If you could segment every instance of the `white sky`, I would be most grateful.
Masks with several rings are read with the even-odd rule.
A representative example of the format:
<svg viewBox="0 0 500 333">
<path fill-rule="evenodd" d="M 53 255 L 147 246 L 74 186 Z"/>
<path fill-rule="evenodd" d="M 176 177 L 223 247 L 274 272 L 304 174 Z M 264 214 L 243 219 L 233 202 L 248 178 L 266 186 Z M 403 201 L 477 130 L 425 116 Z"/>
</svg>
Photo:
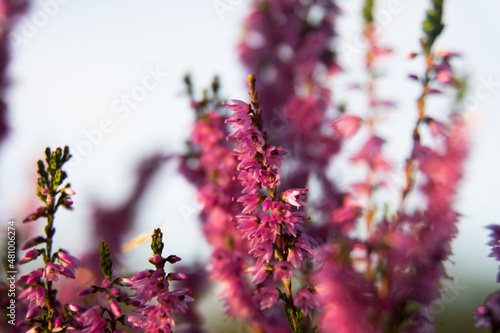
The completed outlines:
<svg viewBox="0 0 500 333">
<path fill-rule="evenodd" d="M 207 86 L 215 73 L 221 77 L 224 97 L 246 99 L 245 73 L 234 49 L 242 33 L 241 22 L 247 11 L 249 1 L 221 1 L 234 4 L 231 11 L 219 16 L 211 1 L 194 1 L 125 0 L 118 1 L 74 0 L 59 6 L 52 17 L 28 36 L 30 24 L 36 23 L 36 15 L 48 11 L 41 6 L 51 1 L 39 0 L 18 27 L 18 36 L 29 38 L 15 49 L 10 70 L 12 82 L 9 98 L 9 121 L 12 131 L 0 150 L 0 219 L 16 218 L 20 222 L 38 204 L 34 189 L 36 160 L 42 158 L 44 148 L 68 145 L 74 149 L 86 138 L 84 133 L 97 128 L 103 119 L 109 119 L 113 128 L 72 171 L 69 178 L 76 192 L 74 212 L 62 213 L 56 220 L 58 232 L 69 237 L 59 238 L 60 246 L 79 254 L 85 245 L 89 209 L 92 202 L 109 202 L 117 204 L 128 195 L 131 184 L 128 180 L 139 160 L 157 151 L 180 152 L 188 135 L 192 116 L 181 77 L 191 71 L 198 91 Z M 456 209 L 463 214 L 459 238 L 454 242 L 455 266 L 450 269 L 469 281 L 494 282 L 498 264 L 488 257 L 489 249 L 484 245 L 488 240 L 484 226 L 500 222 L 500 181 L 498 147 L 500 140 L 500 114 L 496 108 L 500 103 L 500 75 L 498 37 L 500 24 L 494 15 L 500 12 L 500 2 L 493 0 L 474 1 L 474 9 L 467 0 L 447 0 L 445 18 L 446 28 L 436 47 L 460 52 L 464 57 L 456 62 L 461 72 L 470 74 L 470 99 L 477 98 L 475 94 L 482 80 L 499 82 L 488 96 L 478 100 L 477 106 L 467 109 L 468 118 L 474 123 L 469 164 Z M 402 147 L 408 144 L 413 121 L 409 113 L 414 111 L 419 87 L 405 78 L 406 74 L 422 72 L 418 62 L 410 63 L 403 59 L 406 54 L 417 50 L 426 1 L 400 0 L 400 13 L 389 16 L 384 31 L 384 45 L 398 47 L 389 61 L 381 63 L 390 77 L 381 82 L 381 94 L 395 99 L 399 106 L 387 131 L 388 138 L 394 136 Z M 167 251 L 191 260 L 202 258 L 207 252 L 199 246 L 200 232 L 194 215 L 187 218 L 181 213 L 196 211 L 197 205 L 193 198 L 194 192 L 171 165 L 157 177 L 140 212 L 141 225 L 136 226 L 136 232 L 147 231 L 161 224 L 167 239 Z M 169 75 L 155 88 L 125 118 L 113 111 L 113 103 L 142 83 L 148 72 L 147 68 L 158 68 Z M 352 44 L 361 23 L 359 14 L 353 17 L 361 2 L 341 0 L 346 15 L 339 22 L 341 43 Z M 348 59 L 342 52 L 339 58 L 349 75 L 343 75 L 334 84 L 336 100 L 346 99 L 342 83 L 358 79 L 362 75 L 361 54 Z M 131 255 L 137 259 L 148 255 L 148 246 Z M 438 98 L 430 103 L 432 108 L 447 106 Z M 388 9 L 388 0 L 380 1 L 379 12 Z M 354 111 L 362 105 L 353 101 Z M 81 242 L 75 242 L 74 236 L 82 237 Z"/>
</svg>

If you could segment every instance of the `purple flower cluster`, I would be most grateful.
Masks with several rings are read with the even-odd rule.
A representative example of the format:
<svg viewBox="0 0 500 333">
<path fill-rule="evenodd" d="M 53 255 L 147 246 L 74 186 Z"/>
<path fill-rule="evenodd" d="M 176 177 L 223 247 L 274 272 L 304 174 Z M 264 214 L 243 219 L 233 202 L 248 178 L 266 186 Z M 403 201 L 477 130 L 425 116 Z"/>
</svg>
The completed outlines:
<svg viewBox="0 0 500 333">
<path fill-rule="evenodd" d="M 191 93 L 191 104 L 197 116 L 192 128 L 189 153 L 184 156 L 181 162 L 180 172 L 197 187 L 197 198 L 202 206 L 200 217 L 203 232 L 213 251 L 207 266 L 211 279 L 220 283 L 223 288 L 222 295 L 227 313 L 236 318 L 250 322 L 253 326 L 258 327 L 264 324 L 259 320 L 252 319 L 262 317 L 259 308 L 252 303 L 253 288 L 247 281 L 244 271 L 244 264 L 248 257 L 248 245 L 241 239 L 241 235 L 236 226 L 231 220 L 239 210 L 239 204 L 231 199 L 241 191 L 240 185 L 233 180 L 237 175 L 236 167 L 238 162 L 226 140 L 227 132 L 223 116 L 216 110 L 220 107 L 220 103 L 217 99 L 217 80 L 213 80 L 212 98 L 205 97 L 202 101 L 196 101 Z M 191 91 L 190 78 L 185 79 L 189 83 L 188 90 Z"/>
<path fill-rule="evenodd" d="M 321 201 L 315 208 L 325 213 L 339 205 L 341 199 L 337 189 L 326 176 L 329 160 L 339 152 L 340 145 L 339 138 L 331 135 L 326 129 L 328 122 L 327 115 L 331 110 L 331 94 L 329 78 L 340 70 L 332 45 L 336 35 L 335 28 L 340 10 L 334 1 L 313 0 L 303 1 L 299 0 L 279 1 L 254 0 L 245 24 L 245 34 L 239 46 L 240 57 L 249 73 L 255 73 L 259 79 L 255 86 L 259 93 L 259 103 L 264 111 L 261 115 L 264 129 L 268 138 L 274 145 L 285 147 L 292 155 L 290 165 L 282 175 L 281 183 L 287 188 L 304 188 L 312 175 L 317 176 L 321 181 Z"/>
<path fill-rule="evenodd" d="M 298 208 L 305 205 L 303 194 L 308 190 L 295 188 L 287 190 L 278 195 L 277 190 L 280 180 L 279 171 L 288 152 L 281 147 L 272 146 L 267 143 L 262 128 L 261 110 L 258 105 L 254 76 L 249 76 L 251 105 L 234 99 L 227 107 L 234 113 L 227 121 L 236 130 L 227 137 L 237 141 L 235 152 L 239 162 L 237 169 L 239 173 L 236 179 L 242 184 L 243 190 L 237 201 L 243 204 L 242 215 L 237 215 L 235 220 L 244 237 L 250 244 L 249 254 L 254 258 L 253 265 L 248 267 L 247 272 L 254 276 L 252 280 L 253 284 L 262 285 L 271 276 L 274 281 L 282 281 L 286 290 L 286 303 L 290 308 L 293 321 L 290 325 L 295 330 L 298 326 L 296 321 L 297 309 L 293 301 L 293 295 L 290 287 L 293 267 L 300 268 L 312 257 L 314 240 L 307 235 L 303 226 L 305 214 L 301 211 L 293 211 L 292 206 Z M 280 297 L 280 292 L 269 287 L 259 289 L 255 297 L 262 309 L 268 308 L 275 304 Z M 313 296 L 301 291 L 299 308 L 303 307 L 308 315 L 316 303 Z"/>
<path fill-rule="evenodd" d="M 53 252 L 53 239 L 55 232 L 54 221 L 55 215 L 59 207 L 72 209 L 73 200 L 69 197 L 75 195 L 69 184 L 61 186 L 66 178 L 66 174 L 62 169 L 63 165 L 71 158 L 68 147 L 58 148 L 53 152 L 48 147 L 45 152 L 46 158 L 45 163 L 41 159 L 38 163 L 38 182 L 37 195 L 44 204 L 26 218 L 25 223 L 34 221 L 46 217 L 45 236 L 36 236 L 30 239 L 23 245 L 22 250 L 30 249 L 18 263 L 24 264 L 35 260 L 41 256 L 43 262 L 42 266 L 21 277 L 20 281 L 25 282 L 27 288 L 17 297 L 21 300 L 29 300 L 29 305 L 25 319 L 19 322 L 18 326 L 30 327 L 34 330 L 64 328 L 71 325 L 71 318 L 66 316 L 58 299 L 56 286 L 61 276 L 71 279 L 75 279 L 75 270 L 82 264 L 78 259 L 70 255 L 68 251 L 61 249 Z M 40 245 L 44 247 L 36 247 Z"/>
<path fill-rule="evenodd" d="M 131 280 L 135 282 L 132 288 L 135 290 L 134 299 L 139 303 L 136 311 L 141 315 L 129 315 L 127 319 L 133 328 L 146 332 L 172 332 L 176 327 L 172 312 L 185 312 L 187 309 L 187 304 L 194 300 L 190 295 L 190 290 L 186 288 L 177 289 L 170 291 L 169 289 L 170 281 L 183 280 L 188 277 L 181 273 L 170 273 L 166 274 L 163 267 L 166 262 L 175 263 L 181 259 L 175 256 L 171 256 L 164 258 L 157 254 L 150 259 L 153 264 L 157 265 L 157 270 L 145 270 L 135 275 Z M 156 299 L 157 304 L 151 304 L 152 299 Z"/>
</svg>

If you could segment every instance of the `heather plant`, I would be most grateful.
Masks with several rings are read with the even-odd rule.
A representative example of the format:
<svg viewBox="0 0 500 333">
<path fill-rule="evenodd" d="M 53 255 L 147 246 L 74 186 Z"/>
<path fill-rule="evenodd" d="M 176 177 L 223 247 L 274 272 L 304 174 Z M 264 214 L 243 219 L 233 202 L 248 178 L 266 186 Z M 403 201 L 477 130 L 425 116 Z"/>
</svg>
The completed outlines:
<svg viewBox="0 0 500 333">
<path fill-rule="evenodd" d="M 55 231 L 55 215 L 59 207 L 72 209 L 73 202 L 71 198 L 75 193 L 71 188 L 69 183 L 64 184 L 67 176 L 62 166 L 71 158 L 68 146 L 53 151 L 48 147 L 45 152 L 46 160 L 38 162 L 38 180 L 37 195 L 44 204 L 26 218 L 25 224 L 45 217 L 47 223 L 44 229 L 45 235 L 36 236 L 30 239 L 23 245 L 22 250 L 30 249 L 18 263 L 22 265 L 42 257 L 42 265 L 19 279 L 27 285 L 17 298 L 28 302 L 26 317 L 16 325 L 28 328 L 29 333 L 44 332 L 111 332 L 115 333 L 126 332 L 126 327 L 139 332 L 172 332 L 176 327 L 172 312 L 185 312 L 188 303 L 193 301 L 188 288 L 181 288 L 169 291 L 169 282 L 187 279 L 186 275 L 177 272 L 165 273 L 166 262 L 173 264 L 182 259 L 174 255 L 162 257 L 163 244 L 161 229 L 155 229 L 152 235 L 152 244 L 153 256 L 148 261 L 155 266 L 155 270 L 145 270 L 130 278 L 119 277 L 113 278 L 112 262 L 110 250 L 105 241 L 101 241 L 99 253 L 101 271 L 104 278 L 100 285 L 93 285 L 80 291 L 77 296 L 103 295 L 103 299 L 97 296 L 93 306 L 81 305 L 72 303 L 62 304 L 57 295 L 58 291 L 56 287 L 60 277 L 75 279 L 76 270 L 82 263 L 63 249 L 53 250 Z M 122 308 L 134 308 L 133 312 L 126 313 Z M 132 296 L 126 291 L 129 287 L 135 292 Z M 151 303 L 152 299 L 156 299 L 156 303 Z"/>
<path fill-rule="evenodd" d="M 22 250 L 30 249 L 18 263 L 23 264 L 36 260 L 39 256 L 42 260 L 42 266 L 21 277 L 20 280 L 26 283 L 27 287 L 17 298 L 29 300 L 29 307 L 25 319 L 19 322 L 19 326 L 32 327 L 32 332 L 49 331 L 66 327 L 71 321 L 71 317 L 66 315 L 61 303 L 58 301 L 56 285 L 61 277 L 74 279 L 76 269 L 81 264 L 78 259 L 70 255 L 68 251 L 63 249 L 54 250 L 53 245 L 55 233 L 55 214 L 59 208 L 71 209 L 73 202 L 71 198 L 75 193 L 71 188 L 69 183 L 64 184 L 67 176 L 63 168 L 64 164 L 71 158 L 67 145 L 64 149 L 58 148 L 53 152 L 49 147 L 45 151 L 45 162 L 39 159 L 38 168 L 37 195 L 43 203 L 36 211 L 28 216 L 24 221 L 26 223 L 45 218 L 47 222 L 44 228 L 45 235 L 36 236 L 30 239 L 23 245 Z"/>
<path fill-rule="evenodd" d="M 244 205 L 241 215 L 235 216 L 238 227 L 250 244 L 249 254 L 254 258 L 253 264 L 246 269 L 253 276 L 252 283 L 263 287 L 257 289 L 256 298 L 262 310 L 271 307 L 280 299 L 283 300 L 283 308 L 292 332 L 303 332 L 303 316 L 309 314 L 319 305 L 312 292 L 314 288 L 299 290 L 295 296 L 292 290 L 292 279 L 293 267 L 300 269 L 312 256 L 312 245 L 315 241 L 307 235 L 301 225 L 304 221 L 303 212 L 292 211 L 292 206 L 298 208 L 306 204 L 300 199 L 307 189 L 294 188 L 278 192 L 280 181 L 279 170 L 288 152 L 281 147 L 275 147 L 266 141 L 259 104 L 255 87 L 255 76 L 248 76 L 251 104 L 233 99 L 233 105 L 227 105 L 234 113 L 228 120 L 236 130 L 228 138 L 237 140 L 235 151 L 239 163 L 237 167 L 239 174 L 237 179 L 243 186 L 242 195 L 236 200 Z M 283 282 L 284 291 L 270 286 L 263 286 L 269 276 L 274 280 Z"/>
<path fill-rule="evenodd" d="M 500 290 L 497 290 L 489 295 L 484 302 L 484 304 L 477 307 L 474 311 L 474 319 L 476 320 L 475 327 L 490 327 L 492 333 L 500 332 L 500 313 L 499 309 L 500 301 Z M 496 261 L 500 261 L 500 225 L 491 225 L 487 227 L 491 231 L 490 236 L 491 240 L 488 244 L 491 248 L 491 252 L 488 257 L 493 257 Z M 496 282 L 500 284 L 500 273 L 498 273 Z"/>
<path fill-rule="evenodd" d="M 120 333 L 125 331 L 119 328 L 119 323 L 123 326 L 127 325 L 126 317 L 123 313 L 120 304 L 129 305 L 139 304 L 122 288 L 134 285 L 132 280 L 125 278 L 117 278 L 113 279 L 112 262 L 109 248 L 105 241 L 101 241 L 99 254 L 100 260 L 100 266 L 104 278 L 100 285 L 93 285 L 80 291 L 77 296 L 83 296 L 100 293 L 105 295 L 107 306 L 99 304 L 89 308 L 81 305 L 72 304 L 68 304 L 67 308 L 72 313 L 76 325 L 67 331 L 77 331 L 80 329 L 84 332 L 96 332 L 100 331 L 107 332 L 115 332 Z"/>
<path fill-rule="evenodd" d="M 221 287 L 221 298 L 226 314 L 251 332 L 327 332 L 346 333 L 379 332 L 434 332 L 436 324 L 432 306 L 441 297 L 443 281 L 449 278 L 444 265 L 451 255 L 451 241 L 456 237 L 459 214 L 455 209 L 454 202 L 468 152 L 468 129 L 453 101 L 447 110 L 432 110 L 429 106 L 434 95 L 461 97 L 462 82 L 451 64 L 458 55 L 450 51 L 436 51 L 435 43 L 444 29 L 443 16 L 444 0 L 431 0 L 422 27 L 421 50 L 410 54 L 407 60 L 423 58 L 421 73 L 408 76 L 418 84 L 419 94 L 410 118 L 416 124 L 409 135 L 411 146 L 404 161 L 402 184 L 392 181 L 389 175 L 396 168 L 385 148 L 391 144 L 381 129 L 395 103 L 378 95 L 382 59 L 391 56 L 391 50 L 381 45 L 381 32 L 374 21 L 375 0 L 365 0 L 363 7 L 363 36 L 366 43 L 364 58 L 366 81 L 354 85 L 368 98 L 362 115 L 335 100 L 330 84 L 340 69 L 333 45 L 336 37 L 335 24 L 340 11 L 334 0 L 254 0 L 245 24 L 246 30 L 238 49 L 248 71 L 249 100 L 222 102 L 218 77 L 198 100 L 190 76 L 184 78 L 194 118 L 185 153 L 177 155 L 180 173 L 194 186 L 201 209 L 199 217 L 203 234 L 211 248 L 204 267 L 210 280 Z M 173 288 L 177 283 L 189 279 L 184 273 L 167 271 L 166 266 L 182 260 L 176 255 L 163 256 L 163 232 L 156 228 L 151 235 L 152 256 L 147 260 L 155 268 L 119 277 L 113 273 L 113 263 L 120 265 L 125 255 L 115 256 L 132 226 L 132 215 L 154 174 L 170 156 L 156 155 L 142 166 L 132 196 L 116 209 L 98 206 L 94 209 L 95 235 L 102 238 L 98 255 L 90 249 L 85 261 L 93 275 L 91 285 L 77 293 L 83 304 L 61 302 L 57 287 L 61 277 L 74 280 L 82 263 L 63 249 L 54 250 L 55 216 L 58 208 L 72 209 L 74 193 L 62 168 L 70 158 L 69 147 L 45 150 L 46 160 L 38 162 L 37 195 L 44 204 L 25 219 L 26 223 L 46 218 L 45 234 L 33 237 L 21 248 L 28 251 L 19 262 L 39 265 L 20 279 L 25 285 L 18 298 L 26 305 L 25 318 L 17 325 L 31 332 L 146 332 L 201 331 L 206 328 L 198 320 L 183 328 L 176 314 L 184 313 L 196 303 L 188 287 Z M 497 290 L 475 312 L 476 326 L 490 326 L 492 332 L 500 332 L 499 294 Z M 342 156 L 346 156 L 346 165 L 353 170 L 362 170 L 362 176 L 346 185 L 331 169 Z M 493 255 L 499 261 L 500 226 L 491 226 Z M 350 139 L 358 139 L 358 146 L 348 151 Z M 397 197 L 388 203 L 383 192 Z"/>
</svg>

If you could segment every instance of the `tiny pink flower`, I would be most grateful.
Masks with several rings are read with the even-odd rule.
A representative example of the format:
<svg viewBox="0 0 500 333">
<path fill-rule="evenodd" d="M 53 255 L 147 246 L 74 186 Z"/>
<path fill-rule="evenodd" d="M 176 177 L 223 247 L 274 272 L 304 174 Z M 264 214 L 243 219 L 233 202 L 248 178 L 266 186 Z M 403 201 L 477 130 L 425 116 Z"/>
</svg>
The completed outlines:
<svg viewBox="0 0 500 333">
<path fill-rule="evenodd" d="M 114 299 L 110 299 L 108 302 L 109 305 L 112 313 L 117 317 L 120 317 L 122 314 L 121 310 L 116 300 Z"/>
<path fill-rule="evenodd" d="M 68 187 L 65 187 L 63 190 L 64 193 L 71 196 L 76 194 L 75 191 Z"/>
<path fill-rule="evenodd" d="M 263 287 L 256 291 L 256 294 L 253 296 L 254 300 L 258 302 L 261 310 L 265 309 L 270 308 L 275 305 L 279 298 L 279 292 L 276 288 L 272 287 Z"/>
<path fill-rule="evenodd" d="M 255 127 L 251 127 L 248 131 L 246 136 L 241 139 L 243 153 L 249 156 L 255 156 L 257 153 L 264 154 L 263 148 L 265 143 L 262 133 Z"/>
<path fill-rule="evenodd" d="M 264 200 L 263 205 L 263 210 L 265 211 L 269 210 L 270 206 L 271 208 L 272 202 L 272 201 L 270 197 L 268 197 Z"/>
<path fill-rule="evenodd" d="M 76 294 L 78 295 L 76 296 L 85 296 L 94 293 L 96 293 L 98 289 L 94 286 L 89 287 L 85 288 Z"/>
<path fill-rule="evenodd" d="M 161 255 L 157 254 L 152 257 L 150 259 L 153 264 L 157 264 L 161 262 L 162 258 Z"/>
<path fill-rule="evenodd" d="M 177 272 L 172 272 L 167 275 L 167 280 L 171 281 L 178 280 L 183 280 L 187 279 L 187 276 L 185 274 Z"/>
<path fill-rule="evenodd" d="M 111 295 L 116 297 L 117 296 L 121 293 L 120 292 L 117 288 L 112 288 L 111 287 L 110 292 Z"/>
<path fill-rule="evenodd" d="M 242 239 L 243 238 L 245 238 L 250 239 L 258 229 L 259 223 L 258 218 L 254 216 L 244 215 L 237 215 L 235 222 L 239 223 L 237 228 L 243 233 Z"/>
<path fill-rule="evenodd" d="M 140 272 L 133 276 L 131 279 L 133 282 L 147 278 L 148 278 L 152 275 L 154 271 L 148 269 Z"/>
<path fill-rule="evenodd" d="M 273 278 L 275 280 L 280 280 L 278 279 L 286 280 L 290 278 L 292 273 L 292 265 L 288 262 L 278 262 L 278 263 L 274 265 L 274 269 Z"/>
<path fill-rule="evenodd" d="M 68 306 L 67 304 L 69 310 L 73 312 L 77 312 L 80 311 L 80 307 L 77 305 L 69 303 Z"/>
<path fill-rule="evenodd" d="M 266 151 L 263 157 L 263 162 L 265 166 L 273 167 L 274 165 L 281 169 L 284 158 L 283 156 L 285 156 L 289 155 L 288 151 L 287 151 L 281 147 L 276 148 L 275 146 L 269 146 L 266 150 Z"/>
<path fill-rule="evenodd" d="M 100 307 L 102 306 L 97 305 L 85 311 L 80 317 L 83 321 L 83 325 L 87 326 L 97 319 L 102 315 L 103 311 L 104 310 Z"/>
<path fill-rule="evenodd" d="M 45 216 L 46 212 L 46 208 L 42 206 L 42 207 L 37 208 L 35 212 L 26 217 L 23 221 L 23 223 L 34 221 L 38 219 L 39 217 L 44 216 Z"/>
<path fill-rule="evenodd" d="M 75 269 L 79 266 L 81 266 L 81 261 L 64 250 L 60 249 L 57 253 L 61 266 L 69 270 L 74 274 L 75 273 Z"/>
<path fill-rule="evenodd" d="M 242 212 L 243 214 L 247 214 L 254 210 L 258 206 L 261 201 L 261 197 L 257 194 L 250 193 L 239 197 L 237 201 L 243 203 L 244 208 Z"/>
<path fill-rule="evenodd" d="M 41 255 L 43 251 L 38 249 L 35 249 L 28 251 L 24 256 L 19 262 L 19 264 L 23 264 L 31 261 L 36 259 L 39 255 Z"/>
<path fill-rule="evenodd" d="M 72 199 L 68 197 L 64 197 L 66 198 L 63 198 L 62 203 L 64 207 L 68 209 L 72 209 L 71 207 L 73 204 L 74 203 Z"/>
<path fill-rule="evenodd" d="M 257 265 L 249 267 L 246 271 L 246 273 L 250 273 L 250 274 L 255 276 L 252 280 L 252 284 L 257 284 L 261 283 L 266 279 L 269 274 L 268 270 L 268 266 L 264 264 L 260 264 L 262 265 Z"/>
<path fill-rule="evenodd" d="M 38 286 L 34 288 L 33 288 L 29 295 L 26 298 L 30 300 L 30 308 L 35 307 L 41 307 L 44 305 L 45 299 L 45 290 L 42 286 Z"/>
<path fill-rule="evenodd" d="M 173 264 L 182 260 L 181 258 L 175 255 L 169 255 L 166 259 L 169 263 Z"/>
<path fill-rule="evenodd" d="M 446 135 L 448 131 L 448 130 L 447 126 L 443 123 L 434 119 L 429 118 L 427 121 L 427 124 L 434 138 L 438 138 L 438 137 Z"/>
<path fill-rule="evenodd" d="M 46 266 L 43 273 L 43 277 L 48 280 L 58 282 L 59 278 L 59 274 L 61 274 L 62 268 L 62 267 L 58 265 L 51 262 L 48 262 Z"/>
<path fill-rule="evenodd" d="M 309 290 L 304 288 L 298 291 L 295 297 L 294 302 L 295 307 L 300 308 L 303 310 L 304 315 L 307 315 L 312 321 L 312 310 L 319 309 L 321 305 L 318 297 Z"/>
<path fill-rule="evenodd" d="M 124 286 L 129 287 L 134 285 L 134 281 L 130 280 L 132 279 L 124 278 L 120 278 L 118 282 L 121 286 Z"/>
<path fill-rule="evenodd" d="M 269 263 L 273 256 L 274 252 L 273 244 L 269 241 L 264 241 L 266 242 L 261 242 L 252 248 L 249 252 L 249 254 L 253 255 L 257 260 L 257 264 L 261 264 L 264 262 Z"/>
<path fill-rule="evenodd" d="M 301 199 L 305 199 L 304 193 L 308 191 L 308 189 L 295 188 L 286 191 L 282 193 L 282 199 L 289 204 L 290 204 L 297 207 L 297 208 L 301 206 L 306 206 L 306 203 Z"/>
<path fill-rule="evenodd" d="M 26 282 L 29 285 L 33 285 L 37 283 L 43 275 L 43 268 L 38 268 L 37 270 L 33 271 L 27 279 Z"/>
<path fill-rule="evenodd" d="M 37 306 L 31 306 L 28 311 L 26 315 L 26 318 L 33 318 L 37 317 L 40 313 L 41 312 L 40 310 L 41 308 Z"/>
<path fill-rule="evenodd" d="M 45 238 L 41 237 L 42 236 L 38 236 L 33 238 L 32 238 L 25 243 L 22 247 L 21 250 L 25 250 L 32 247 L 37 245 L 43 242 L 44 242 Z"/>
<path fill-rule="evenodd" d="M 279 178 L 278 169 L 274 168 L 275 169 L 267 168 L 267 170 L 260 170 L 259 174 L 258 181 L 262 183 L 262 187 L 272 187 L 280 184 Z"/>
</svg>

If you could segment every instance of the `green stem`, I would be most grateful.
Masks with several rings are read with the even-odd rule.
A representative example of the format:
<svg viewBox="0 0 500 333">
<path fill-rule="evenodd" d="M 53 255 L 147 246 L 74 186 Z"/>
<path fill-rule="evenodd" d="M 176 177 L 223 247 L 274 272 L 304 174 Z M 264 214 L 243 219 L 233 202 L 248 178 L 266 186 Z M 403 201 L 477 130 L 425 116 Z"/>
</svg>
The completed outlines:
<svg viewBox="0 0 500 333">
<path fill-rule="evenodd" d="M 285 281 L 283 281 L 287 294 L 288 298 L 288 305 L 291 310 L 292 321 L 293 325 L 293 333 L 297 332 L 298 326 L 296 311 L 294 304 L 293 296 L 292 292 L 291 283 L 291 278 L 290 278 Z"/>
</svg>

